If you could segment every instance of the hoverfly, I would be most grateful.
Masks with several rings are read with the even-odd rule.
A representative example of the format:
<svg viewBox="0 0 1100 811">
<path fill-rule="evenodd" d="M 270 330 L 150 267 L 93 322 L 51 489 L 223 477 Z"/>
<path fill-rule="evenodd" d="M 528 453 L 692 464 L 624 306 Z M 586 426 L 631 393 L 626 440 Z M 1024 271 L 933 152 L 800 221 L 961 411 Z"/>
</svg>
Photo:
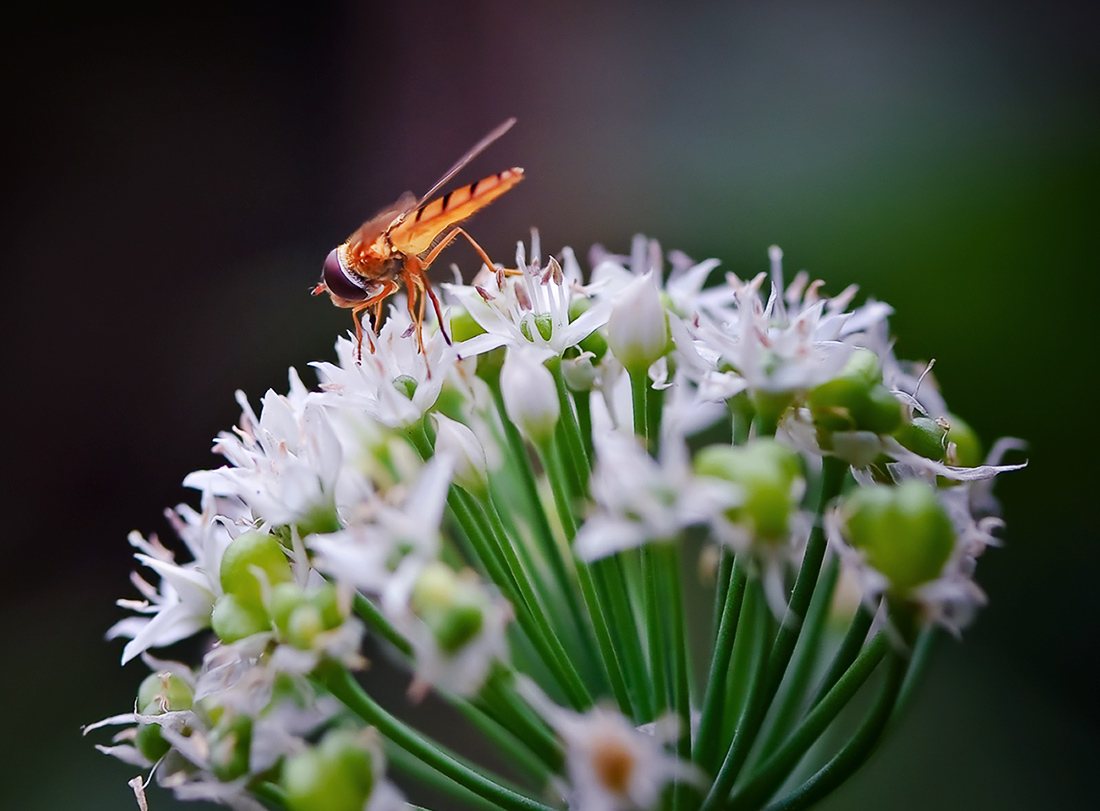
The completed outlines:
<svg viewBox="0 0 1100 811">
<path fill-rule="evenodd" d="M 512 126 L 516 119 L 510 118 L 479 141 L 418 200 L 408 191 L 394 204 L 363 224 L 342 244 L 330 252 L 324 263 L 321 280 L 312 291 L 315 296 L 327 291 L 336 306 L 352 310 L 360 358 L 363 340 L 362 313 L 372 310 L 375 330 L 379 325 L 384 301 L 404 285 L 408 296 L 408 310 L 416 330 L 419 351 L 424 352 L 422 329 L 427 300 L 431 301 L 441 327 L 443 322 L 440 304 L 425 273 L 444 248 L 459 236 L 465 237 L 488 267 L 496 267 L 486 252 L 459 224 L 512 188 L 523 179 L 523 169 L 515 167 L 482 179 L 426 202 L 457 173 Z"/>
</svg>

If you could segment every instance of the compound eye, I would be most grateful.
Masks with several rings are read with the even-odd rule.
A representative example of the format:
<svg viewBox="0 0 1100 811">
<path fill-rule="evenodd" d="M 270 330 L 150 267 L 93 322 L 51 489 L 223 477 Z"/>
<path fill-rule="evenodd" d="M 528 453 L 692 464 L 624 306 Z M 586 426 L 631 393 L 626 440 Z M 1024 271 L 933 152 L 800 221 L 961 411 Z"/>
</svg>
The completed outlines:
<svg viewBox="0 0 1100 811">
<path fill-rule="evenodd" d="M 346 270 L 340 260 L 339 253 L 339 248 L 334 248 L 325 259 L 322 272 L 322 280 L 329 291 L 337 297 L 350 301 L 360 301 L 370 297 L 364 281 L 356 274 Z"/>
</svg>

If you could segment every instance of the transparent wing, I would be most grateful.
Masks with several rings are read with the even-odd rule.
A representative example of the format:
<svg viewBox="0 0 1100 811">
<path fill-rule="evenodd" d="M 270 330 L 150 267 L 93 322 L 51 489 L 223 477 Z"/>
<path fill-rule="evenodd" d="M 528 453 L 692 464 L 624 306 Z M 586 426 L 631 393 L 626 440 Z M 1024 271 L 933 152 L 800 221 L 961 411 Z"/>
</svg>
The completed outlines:
<svg viewBox="0 0 1100 811">
<path fill-rule="evenodd" d="M 506 132 L 515 124 L 516 120 L 514 117 L 505 121 L 477 143 L 425 193 L 409 207 L 405 214 L 420 206 L 448 182 L 464 167 L 485 149 Z"/>
</svg>

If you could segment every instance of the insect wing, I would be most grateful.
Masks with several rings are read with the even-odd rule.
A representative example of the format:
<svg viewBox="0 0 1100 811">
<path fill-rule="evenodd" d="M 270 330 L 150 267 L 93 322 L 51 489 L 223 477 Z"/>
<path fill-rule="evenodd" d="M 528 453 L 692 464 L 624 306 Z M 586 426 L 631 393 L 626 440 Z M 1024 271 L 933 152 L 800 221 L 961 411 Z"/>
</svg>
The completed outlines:
<svg viewBox="0 0 1100 811">
<path fill-rule="evenodd" d="M 409 208 L 408 213 L 420 206 L 448 182 L 463 168 L 496 140 L 508 131 L 516 123 L 515 117 L 508 119 L 488 134 L 475 145 L 425 193 Z"/>
<path fill-rule="evenodd" d="M 407 255 L 418 255 L 426 251 L 450 227 L 468 218 L 519 183 L 523 178 L 523 169 L 513 168 L 462 187 L 422 205 L 390 229 L 389 233 L 392 244 Z"/>
<path fill-rule="evenodd" d="M 359 253 L 372 244 L 403 217 L 408 213 L 410 204 L 415 206 L 416 198 L 411 192 L 405 192 L 392 206 L 388 206 L 358 228 L 348 239 L 349 246 L 353 253 Z"/>
</svg>

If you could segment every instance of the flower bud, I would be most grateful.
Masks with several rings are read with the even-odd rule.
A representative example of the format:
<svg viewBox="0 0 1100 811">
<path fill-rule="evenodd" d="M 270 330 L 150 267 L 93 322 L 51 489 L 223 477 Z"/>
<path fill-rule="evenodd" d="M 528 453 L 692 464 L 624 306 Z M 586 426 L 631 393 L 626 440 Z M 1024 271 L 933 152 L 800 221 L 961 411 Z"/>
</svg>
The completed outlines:
<svg viewBox="0 0 1100 811">
<path fill-rule="evenodd" d="M 271 629 L 270 619 L 262 606 L 242 601 L 236 594 L 227 593 L 218 598 L 214 605 L 211 617 L 211 627 L 222 642 L 230 643 Z"/>
<path fill-rule="evenodd" d="M 902 446 L 922 457 L 936 461 L 941 461 L 945 458 L 947 429 L 940 421 L 925 417 L 918 416 L 895 431 L 894 436 Z"/>
<path fill-rule="evenodd" d="M 613 306 L 607 326 L 607 343 L 615 356 L 627 370 L 644 370 L 672 349 L 667 315 L 651 271 L 633 281 L 621 293 Z"/>
<path fill-rule="evenodd" d="M 484 598 L 476 583 L 468 582 L 442 563 L 433 563 L 424 568 L 413 587 L 410 603 L 412 610 L 431 630 L 440 649 L 448 655 L 454 654 L 479 634 L 484 623 Z"/>
<path fill-rule="evenodd" d="M 889 580 L 891 592 L 903 595 L 920 585 L 940 576 L 954 548 L 955 534 L 950 518 L 931 487 L 922 481 L 908 480 L 897 486 L 874 485 L 862 487 L 849 496 L 842 507 L 844 522 L 843 530 L 851 546 L 863 552 L 867 563 Z"/>
<path fill-rule="evenodd" d="M 252 719 L 246 715 L 235 715 L 231 717 L 225 715 L 220 719 L 212 733 L 209 744 L 209 754 L 210 770 L 219 780 L 226 781 L 233 780 L 248 773 L 253 726 Z"/>
<path fill-rule="evenodd" d="M 717 445 L 705 447 L 696 455 L 695 468 L 699 475 L 721 478 L 735 483 L 742 491 L 743 499 L 740 505 L 729 510 L 726 515 L 735 523 L 746 525 L 754 537 L 769 541 L 780 540 L 788 534 L 790 516 L 796 508 L 801 492 L 801 474 L 797 454 L 770 439 L 761 438 L 741 447 Z"/>
<path fill-rule="evenodd" d="M 450 337 L 456 344 L 470 339 L 485 332 L 484 328 L 479 324 L 467 310 L 463 309 L 452 310 L 450 318 Z"/>
<path fill-rule="evenodd" d="M 136 705 L 142 714 L 150 715 L 173 711 L 188 710 L 192 708 L 194 693 L 192 687 L 180 677 L 164 672 L 151 674 L 145 678 L 139 687 Z"/>
<path fill-rule="evenodd" d="M 546 367 L 538 354 L 510 348 L 506 356 L 500 379 L 501 389 L 507 413 L 525 435 L 535 443 L 540 444 L 549 440 L 560 416 L 560 409 L 555 382 L 551 373 Z"/>
<path fill-rule="evenodd" d="M 374 781 L 372 756 L 355 734 L 345 730 L 329 731 L 316 747 L 288 758 L 284 766 L 281 779 L 287 807 L 290 811 L 362 811 L 372 792 Z"/>
<path fill-rule="evenodd" d="M 954 414 L 948 414 L 947 419 L 949 426 L 946 436 L 949 451 L 954 444 L 953 455 L 946 461 L 952 465 L 970 467 L 982 464 L 984 456 L 982 450 L 980 438 L 970 425 Z"/>
<path fill-rule="evenodd" d="M 901 403 L 882 383 L 881 367 L 876 355 L 868 349 L 857 347 L 837 377 L 812 389 L 808 395 L 808 403 L 815 422 L 824 431 L 866 431 L 878 434 L 889 434 L 898 428 L 903 418 Z"/>
<path fill-rule="evenodd" d="M 141 715 L 159 715 L 169 712 L 192 709 L 194 694 L 191 686 L 179 677 L 166 672 L 149 674 L 139 686 L 136 704 Z M 156 762 L 170 750 L 171 746 L 163 737 L 160 725 L 156 723 L 140 723 L 137 728 L 133 745 L 150 761 Z"/>
<path fill-rule="evenodd" d="M 467 425 L 437 413 L 433 415 L 436 428 L 436 453 L 448 455 L 454 460 L 453 481 L 472 494 L 479 495 L 485 492 L 488 480 L 487 475 L 488 466 L 484 449 L 479 439 Z"/>
<path fill-rule="evenodd" d="M 235 596 L 242 606 L 261 609 L 263 605 L 263 591 L 265 586 L 260 584 L 263 579 L 268 587 L 292 580 L 292 571 L 280 543 L 272 536 L 264 533 L 253 531 L 243 534 L 231 542 L 223 555 L 220 568 L 220 581 L 224 591 Z"/>
</svg>

